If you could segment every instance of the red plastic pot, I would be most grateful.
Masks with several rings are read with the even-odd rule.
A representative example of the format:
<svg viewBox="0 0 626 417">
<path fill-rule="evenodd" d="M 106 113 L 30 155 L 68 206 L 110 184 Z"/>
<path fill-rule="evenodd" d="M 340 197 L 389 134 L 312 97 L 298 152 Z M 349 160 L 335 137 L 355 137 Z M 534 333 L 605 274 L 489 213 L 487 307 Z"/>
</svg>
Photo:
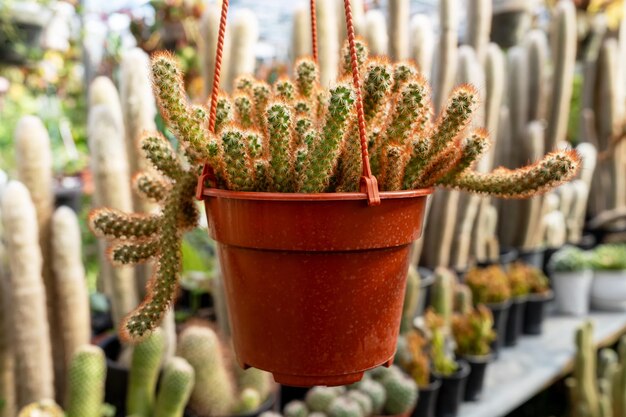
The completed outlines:
<svg viewBox="0 0 626 417">
<path fill-rule="evenodd" d="M 293 386 L 342 385 L 359 381 L 366 370 L 392 361 L 396 346 L 408 267 L 410 244 L 421 235 L 426 200 L 432 189 L 380 193 L 381 205 L 368 206 L 366 193 L 288 194 L 284 193 L 237 192 L 207 188 L 203 192 L 211 237 L 217 241 L 232 329 L 234 346 L 240 366 L 257 368 L 272 372 L 277 382 Z"/>
</svg>

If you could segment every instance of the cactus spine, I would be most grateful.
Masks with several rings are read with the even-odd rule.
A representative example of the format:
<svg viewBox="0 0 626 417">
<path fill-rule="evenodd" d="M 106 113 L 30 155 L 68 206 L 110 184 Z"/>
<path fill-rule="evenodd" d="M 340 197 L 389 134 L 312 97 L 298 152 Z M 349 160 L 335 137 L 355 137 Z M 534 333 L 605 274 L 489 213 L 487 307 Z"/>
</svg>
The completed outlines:
<svg viewBox="0 0 626 417">
<path fill-rule="evenodd" d="M 66 401 L 65 405 L 67 417 L 100 417 L 102 414 L 102 408 L 104 399 L 106 372 L 107 370 L 104 352 L 98 347 L 86 344 L 78 348 L 73 355 L 70 365 L 68 375 L 68 381 Z"/>
<path fill-rule="evenodd" d="M 97 91 L 107 91 L 106 95 L 112 99 L 106 104 L 96 105 L 89 110 L 88 130 L 89 144 L 91 155 L 91 168 L 94 175 L 95 192 L 94 197 L 94 207 L 107 207 L 119 210 L 128 211 L 132 210 L 132 198 L 129 173 L 123 127 L 121 120 L 116 114 L 119 107 L 119 99 L 113 83 L 106 78 L 98 77 L 92 84 L 90 91 L 93 97 L 94 88 L 98 87 Z M 134 271 L 131 267 L 125 266 L 114 267 L 105 260 L 105 244 L 100 242 L 102 265 L 101 277 L 105 291 L 110 298 L 114 323 L 119 324 L 122 320 L 137 304 L 137 298 L 136 289 L 133 277 Z"/>
<path fill-rule="evenodd" d="M 53 213 L 51 234 L 52 244 L 52 264 L 55 281 L 56 295 L 62 302 L 58 303 L 59 328 L 65 355 L 63 368 L 66 372 L 77 349 L 81 346 L 89 343 L 91 336 L 89 297 L 86 282 L 81 251 L 82 244 L 80 228 L 76 214 L 67 207 L 60 207 Z"/>
<path fill-rule="evenodd" d="M 12 330 L 17 380 L 18 409 L 38 400 L 54 398 L 54 380 L 50 341 L 48 337 L 49 331 L 46 310 L 45 290 L 42 278 L 42 258 L 38 240 L 38 235 L 36 211 L 25 186 L 18 182 L 10 182 L 4 193 L 2 201 L 2 219 L 6 242 L 7 257 L 9 261 L 9 295 L 12 305 Z"/>
<path fill-rule="evenodd" d="M 155 393 L 157 380 L 163 358 L 165 344 L 163 332 L 157 328 L 144 340 L 140 343 L 134 346 L 129 376 L 129 381 L 126 404 L 127 408 L 127 414 L 142 417 L 151 417 L 154 410 Z"/>
<path fill-rule="evenodd" d="M 569 113 L 575 67 L 577 39 L 576 28 L 576 13 L 574 4 L 569 1 L 560 1 L 556 7 L 556 14 L 554 18 L 553 39 L 554 73 L 552 77 L 553 83 L 545 146 L 547 150 L 552 150 L 562 141 L 566 140 L 568 117 Z"/>
<path fill-rule="evenodd" d="M 231 91 L 237 78 L 242 75 L 250 75 L 254 74 L 255 66 L 255 49 L 259 34 L 258 20 L 253 12 L 247 9 L 242 9 L 235 15 L 232 26 L 230 47 L 231 51 L 229 57 L 230 61 L 229 66 L 229 70 L 226 82 L 226 90 Z"/>
<path fill-rule="evenodd" d="M 228 415 L 232 410 L 236 402 L 235 387 L 226 367 L 223 361 L 222 351 L 218 337 L 211 329 L 193 326 L 184 330 L 180 337 L 178 345 L 178 355 L 186 359 L 195 371 L 195 384 L 189 402 L 189 407 L 195 412 L 202 415 Z"/>
<path fill-rule="evenodd" d="M 320 70 L 320 83 L 323 87 L 327 87 L 335 81 L 337 77 L 339 64 L 340 46 L 338 40 L 337 26 L 336 19 L 337 19 L 336 10 L 332 0 L 320 0 L 316 2 L 318 46 L 318 58 Z"/>
<path fill-rule="evenodd" d="M 186 360 L 178 357 L 174 357 L 169 359 L 165 365 L 156 402 L 154 417 L 183 417 L 185 407 L 191 394 L 194 384 L 195 375 L 194 370 Z"/>
<path fill-rule="evenodd" d="M 396 61 L 400 61 L 408 58 L 409 46 L 409 41 L 408 37 L 409 33 L 409 27 L 410 5 L 409 0 L 389 0 L 388 4 L 389 10 L 389 54 L 392 60 Z"/>
<path fill-rule="evenodd" d="M 410 26 L 411 33 L 410 42 L 410 56 L 415 62 L 419 71 L 425 79 L 430 80 L 431 76 L 432 66 L 435 44 L 435 36 L 430 18 L 426 15 L 418 14 L 411 19 Z"/>
</svg>

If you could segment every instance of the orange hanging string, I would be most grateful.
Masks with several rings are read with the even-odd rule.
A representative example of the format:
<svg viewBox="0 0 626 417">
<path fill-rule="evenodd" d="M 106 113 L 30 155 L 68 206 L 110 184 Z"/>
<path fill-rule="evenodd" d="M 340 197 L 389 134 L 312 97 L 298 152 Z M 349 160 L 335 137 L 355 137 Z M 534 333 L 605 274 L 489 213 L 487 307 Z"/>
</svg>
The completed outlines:
<svg viewBox="0 0 626 417">
<path fill-rule="evenodd" d="M 312 47 L 312 55 L 315 62 L 319 61 L 318 60 L 318 56 L 317 35 L 317 30 L 316 7 L 316 0 L 310 0 L 310 9 L 311 25 Z"/>
</svg>

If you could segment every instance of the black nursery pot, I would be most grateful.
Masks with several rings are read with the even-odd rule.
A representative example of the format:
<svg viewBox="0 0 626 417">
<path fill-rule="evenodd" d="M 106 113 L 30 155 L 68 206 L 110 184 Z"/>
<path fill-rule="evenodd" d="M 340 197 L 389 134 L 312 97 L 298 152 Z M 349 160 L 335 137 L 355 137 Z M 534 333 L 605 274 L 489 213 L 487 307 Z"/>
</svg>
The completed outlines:
<svg viewBox="0 0 626 417">
<path fill-rule="evenodd" d="M 464 401 L 478 401 L 482 394 L 484 382 L 487 366 L 492 362 L 494 358 L 492 354 L 481 356 L 464 356 L 463 359 L 469 364 L 470 370 L 467 380 L 464 396 Z"/>
<path fill-rule="evenodd" d="M 520 251 L 518 259 L 527 264 L 539 269 L 543 269 L 544 265 L 544 261 L 546 249 L 542 248 L 540 249 L 536 249 L 528 251 Z"/>
<path fill-rule="evenodd" d="M 102 340 L 98 345 L 105 352 L 107 369 L 105 385 L 105 402 L 115 406 L 116 410 L 116 417 L 124 417 L 126 408 L 126 399 L 129 376 L 129 369 L 120 365 L 116 362 L 122 350 L 121 343 L 116 335 L 111 335 Z"/>
<path fill-rule="evenodd" d="M 438 376 L 441 380 L 441 385 L 437 398 L 435 416 L 438 417 L 457 417 L 459 407 L 463 400 L 467 379 L 470 372 L 470 368 L 467 362 L 463 360 L 458 361 L 459 368 L 455 373 L 449 376 Z"/>
<path fill-rule="evenodd" d="M 493 325 L 492 327 L 496 334 L 495 338 L 490 345 L 491 350 L 495 358 L 497 358 L 500 350 L 504 344 L 504 340 L 511 302 L 510 300 L 506 300 L 506 301 L 499 303 L 486 304 L 486 307 L 492 312 L 493 318 Z"/>
<path fill-rule="evenodd" d="M 554 293 L 550 290 L 545 294 L 531 294 L 528 296 L 524 312 L 523 329 L 523 334 L 530 335 L 541 335 L 543 323 L 546 313 L 546 304 L 553 299 Z"/>
<path fill-rule="evenodd" d="M 507 347 L 511 347 L 517 344 L 519 337 L 522 333 L 523 324 L 527 297 L 514 298 L 511 305 L 506 323 L 506 328 L 504 340 L 504 345 Z"/>
<path fill-rule="evenodd" d="M 435 417 L 435 409 L 439 392 L 441 385 L 441 380 L 431 374 L 429 386 L 423 387 L 419 387 L 419 394 L 416 406 L 411 415 L 411 417 Z"/>
</svg>

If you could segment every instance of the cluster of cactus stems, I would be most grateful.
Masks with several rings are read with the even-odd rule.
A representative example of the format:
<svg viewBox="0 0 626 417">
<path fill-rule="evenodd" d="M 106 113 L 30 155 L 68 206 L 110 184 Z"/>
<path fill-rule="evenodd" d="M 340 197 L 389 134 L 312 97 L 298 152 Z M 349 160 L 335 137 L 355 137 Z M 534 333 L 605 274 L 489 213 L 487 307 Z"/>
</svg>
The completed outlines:
<svg viewBox="0 0 626 417">
<path fill-rule="evenodd" d="M 493 326 L 493 317 L 491 311 L 481 303 L 475 308 L 464 314 L 457 314 L 453 317 L 452 324 L 452 329 L 456 343 L 456 353 L 463 356 L 469 355 L 474 356 L 481 356 L 488 355 L 490 351 L 490 344 L 495 338 L 495 333 L 492 328 Z"/>
<path fill-rule="evenodd" d="M 210 186 L 235 191 L 298 193 L 357 192 L 362 171 L 361 153 L 355 104 L 356 96 L 349 74 L 349 53 L 345 55 L 340 67 L 341 78 L 328 90 L 320 85 L 317 65 L 310 59 L 301 59 L 295 65 L 294 80 L 282 79 L 273 86 L 246 76 L 236 79 L 232 98 L 221 93 L 217 102 L 215 132 L 208 131 L 208 109 L 202 105 L 189 105 L 184 92 L 181 72 L 172 56 L 162 53 L 152 59 L 153 86 L 162 114 L 183 145 L 189 168 L 185 168 L 164 138 L 154 134 L 144 138 L 142 146 L 148 159 L 162 175 L 142 174 L 135 184 L 145 196 L 159 202 L 162 207 L 161 214 L 135 215 L 109 210 L 97 210 L 90 219 L 96 233 L 115 242 L 110 255 L 115 262 L 132 264 L 156 257 L 156 278 L 151 281 L 146 299 L 138 309 L 126 318 L 124 334 L 130 339 L 139 339 L 157 325 L 173 296 L 179 273 L 181 232 L 196 225 L 197 213 L 193 203 L 193 189 L 200 165 L 206 162 L 211 168 Z M 516 170 L 499 169 L 489 174 L 473 171 L 473 165 L 488 146 L 487 134 L 483 129 L 468 130 L 477 102 L 477 93 L 472 86 L 462 85 L 454 89 L 445 107 L 435 120 L 428 84 L 411 64 L 403 62 L 392 64 L 381 58 L 369 58 L 365 43 L 357 41 L 357 56 L 363 84 L 362 91 L 368 146 L 372 170 L 382 191 L 407 190 L 440 186 L 509 198 L 524 198 L 547 190 L 573 177 L 579 166 L 579 157 L 574 151 L 555 151 L 532 165 Z"/>
</svg>

